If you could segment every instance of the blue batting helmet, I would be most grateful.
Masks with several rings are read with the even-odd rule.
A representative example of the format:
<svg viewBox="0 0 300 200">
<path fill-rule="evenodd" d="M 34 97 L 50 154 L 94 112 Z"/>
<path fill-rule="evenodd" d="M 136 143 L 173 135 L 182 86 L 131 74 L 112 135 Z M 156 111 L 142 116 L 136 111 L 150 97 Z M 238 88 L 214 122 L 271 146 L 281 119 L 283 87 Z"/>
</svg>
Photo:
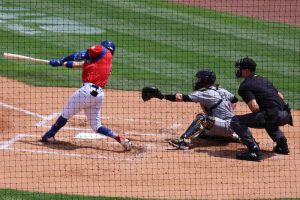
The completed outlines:
<svg viewBox="0 0 300 200">
<path fill-rule="evenodd" d="M 107 49 L 111 51 L 112 55 L 114 54 L 116 47 L 114 43 L 112 42 L 114 41 L 108 40 L 104 40 L 106 41 L 102 41 L 101 44 L 103 46 Z"/>
</svg>

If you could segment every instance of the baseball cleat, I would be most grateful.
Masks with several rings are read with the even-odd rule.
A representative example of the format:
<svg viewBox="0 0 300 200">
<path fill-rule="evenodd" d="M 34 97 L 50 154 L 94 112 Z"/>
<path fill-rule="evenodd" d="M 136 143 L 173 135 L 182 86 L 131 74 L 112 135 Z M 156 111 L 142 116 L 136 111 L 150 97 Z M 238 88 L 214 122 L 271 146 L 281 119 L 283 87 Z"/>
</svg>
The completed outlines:
<svg viewBox="0 0 300 200">
<path fill-rule="evenodd" d="M 55 138 L 53 137 L 48 138 L 46 135 L 45 135 L 41 137 L 41 142 L 46 143 L 51 143 L 55 142 Z"/>
<path fill-rule="evenodd" d="M 183 150 L 188 150 L 189 148 L 188 144 L 185 143 L 184 140 L 180 139 L 173 139 L 169 141 L 169 144 L 178 149 Z"/>
<path fill-rule="evenodd" d="M 121 138 L 120 141 L 120 143 L 126 151 L 130 151 L 131 150 L 133 145 L 132 142 L 125 138 Z"/>
<path fill-rule="evenodd" d="M 258 161 L 262 160 L 262 156 L 260 152 L 258 151 L 253 151 L 248 150 L 244 151 L 240 153 L 239 152 L 236 156 L 237 159 L 242 160 L 254 161 Z"/>
</svg>

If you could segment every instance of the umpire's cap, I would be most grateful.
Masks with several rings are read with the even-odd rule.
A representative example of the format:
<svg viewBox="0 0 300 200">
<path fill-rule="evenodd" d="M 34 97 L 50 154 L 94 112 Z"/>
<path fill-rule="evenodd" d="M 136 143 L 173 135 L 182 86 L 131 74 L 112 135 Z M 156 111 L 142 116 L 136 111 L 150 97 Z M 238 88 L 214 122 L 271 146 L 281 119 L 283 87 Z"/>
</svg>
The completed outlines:
<svg viewBox="0 0 300 200">
<path fill-rule="evenodd" d="M 249 58 L 248 56 L 244 58 L 237 61 L 236 60 L 235 66 L 236 68 L 243 69 L 248 69 L 252 72 L 255 72 L 256 68 L 256 62 L 251 58 Z"/>
</svg>

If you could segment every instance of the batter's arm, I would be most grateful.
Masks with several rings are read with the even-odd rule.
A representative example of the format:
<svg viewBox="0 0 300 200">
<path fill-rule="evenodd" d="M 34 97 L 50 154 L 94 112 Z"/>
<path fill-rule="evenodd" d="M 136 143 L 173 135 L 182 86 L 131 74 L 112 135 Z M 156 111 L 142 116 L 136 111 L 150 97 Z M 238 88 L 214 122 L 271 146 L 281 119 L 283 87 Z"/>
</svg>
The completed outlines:
<svg viewBox="0 0 300 200">
<path fill-rule="evenodd" d="M 89 55 L 88 50 L 83 50 L 85 51 L 76 52 L 70 55 L 63 58 L 62 59 L 63 62 L 72 61 L 81 61 L 85 60 L 89 58 Z"/>
<path fill-rule="evenodd" d="M 68 68 L 82 68 L 82 67 L 84 63 L 84 61 L 79 62 L 73 61 L 66 61 L 68 62 L 64 62 L 63 65 Z"/>
</svg>

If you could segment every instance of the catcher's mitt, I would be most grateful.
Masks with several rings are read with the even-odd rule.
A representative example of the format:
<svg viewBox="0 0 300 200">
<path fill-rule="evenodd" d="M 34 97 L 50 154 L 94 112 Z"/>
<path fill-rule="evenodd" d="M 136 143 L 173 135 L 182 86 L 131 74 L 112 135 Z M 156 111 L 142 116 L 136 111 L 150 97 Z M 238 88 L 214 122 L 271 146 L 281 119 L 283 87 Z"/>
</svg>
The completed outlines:
<svg viewBox="0 0 300 200">
<path fill-rule="evenodd" d="M 143 101 L 147 101 L 151 99 L 152 98 L 156 98 L 163 99 L 164 97 L 162 93 L 161 93 L 159 89 L 153 86 L 147 86 L 143 88 L 142 91 L 142 97 Z"/>
</svg>

